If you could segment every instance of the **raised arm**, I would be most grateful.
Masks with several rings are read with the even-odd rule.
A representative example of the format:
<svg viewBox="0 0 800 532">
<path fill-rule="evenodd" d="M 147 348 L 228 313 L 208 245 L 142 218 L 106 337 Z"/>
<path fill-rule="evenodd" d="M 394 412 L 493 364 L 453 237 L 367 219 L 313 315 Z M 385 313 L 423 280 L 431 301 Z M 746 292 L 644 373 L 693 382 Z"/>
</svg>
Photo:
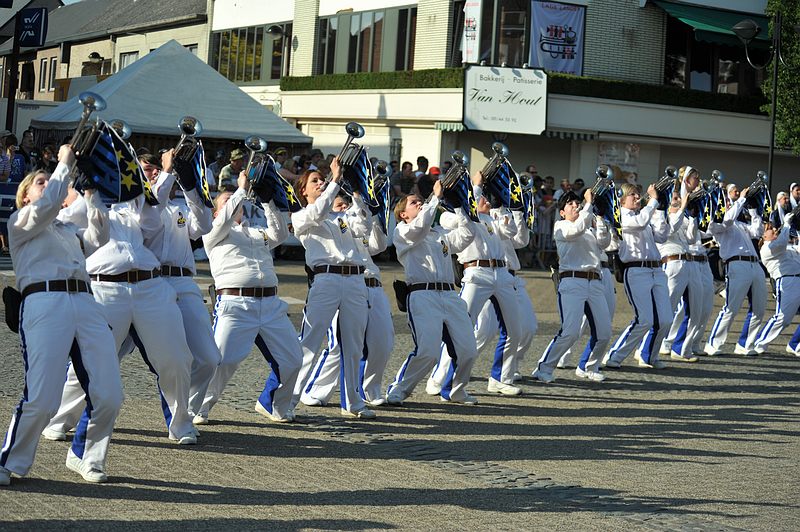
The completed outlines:
<svg viewBox="0 0 800 532">
<path fill-rule="evenodd" d="M 381 228 L 377 220 L 373 219 L 372 222 L 372 227 L 369 234 L 367 249 L 371 257 L 385 251 L 388 246 L 388 237 Z"/>
<path fill-rule="evenodd" d="M 507 209 L 503 209 L 494 215 L 492 223 L 495 231 L 503 240 L 513 240 L 517 232 L 517 225 L 511 213 Z"/>
<path fill-rule="evenodd" d="M 761 216 L 760 216 L 755 209 L 750 209 L 749 212 L 751 219 L 751 221 L 746 230 L 749 236 L 754 239 L 759 239 L 763 235 L 764 229 Z"/>
<path fill-rule="evenodd" d="M 288 225 L 282 213 L 275 205 L 273 201 L 262 204 L 267 222 L 266 232 L 269 239 L 269 245 L 272 250 L 281 244 L 287 239 L 289 234 Z"/>
<path fill-rule="evenodd" d="M 651 198 L 645 207 L 642 208 L 637 214 L 633 215 L 623 216 L 621 222 L 623 230 L 634 231 L 640 231 L 649 225 L 658 204 L 658 200 L 654 198 Z"/>
<path fill-rule="evenodd" d="M 211 231 L 213 220 L 213 214 L 211 209 L 204 204 L 200 195 L 195 189 L 183 192 L 190 211 L 188 218 L 188 231 L 190 239 L 197 239 Z"/>
<path fill-rule="evenodd" d="M 455 226 L 444 235 L 451 253 L 459 253 L 468 247 L 473 241 L 476 235 L 476 224 L 463 213 L 463 210 L 459 209 L 454 215 Z"/>
<path fill-rule="evenodd" d="M 566 220 L 557 221 L 554 227 L 554 240 L 559 241 L 572 241 L 579 238 L 590 228 L 594 217 L 591 212 L 592 206 L 588 201 L 581 210 L 575 222 L 570 222 Z"/>
<path fill-rule="evenodd" d="M 398 223 L 395 229 L 393 241 L 409 247 L 417 244 L 423 241 L 430 232 L 432 223 L 435 217 L 439 203 L 439 199 L 434 196 L 428 203 L 424 204 L 418 215 L 410 222 L 406 222 Z"/>
<path fill-rule="evenodd" d="M 520 249 L 525 247 L 529 244 L 531 231 L 528 228 L 524 219 L 524 213 L 521 211 L 512 211 L 513 220 L 516 226 L 516 230 L 515 234 L 512 238 L 513 247 L 516 249 Z"/>
<path fill-rule="evenodd" d="M 291 217 L 294 233 L 298 236 L 319 225 L 325 220 L 331 211 L 334 200 L 340 188 L 338 183 L 332 182 L 327 185 L 325 189 L 317 200 L 299 211 L 292 214 Z"/>
<path fill-rule="evenodd" d="M 350 207 L 345 213 L 346 218 L 351 231 L 354 237 L 358 239 L 368 238 L 370 232 L 372 227 L 372 218 L 367 207 L 358 194 L 353 196 L 353 201 Z"/>
<path fill-rule="evenodd" d="M 241 211 L 243 202 L 245 197 L 245 189 L 239 188 L 231 196 L 213 221 L 211 231 L 203 236 L 203 242 L 206 249 L 211 249 L 227 237 L 235 221 L 236 215 Z"/>
</svg>

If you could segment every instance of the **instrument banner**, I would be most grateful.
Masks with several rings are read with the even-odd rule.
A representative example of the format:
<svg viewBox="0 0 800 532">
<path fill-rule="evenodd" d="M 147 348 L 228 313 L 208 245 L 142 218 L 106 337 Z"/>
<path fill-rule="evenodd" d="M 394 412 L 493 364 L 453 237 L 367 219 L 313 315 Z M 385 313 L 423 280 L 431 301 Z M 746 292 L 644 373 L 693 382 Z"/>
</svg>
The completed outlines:
<svg viewBox="0 0 800 532">
<path fill-rule="evenodd" d="M 497 169 L 493 176 L 489 176 L 485 178 L 487 191 L 499 199 L 502 206 L 514 210 L 522 210 L 524 207 L 522 192 L 518 176 L 509 162 L 506 159 L 501 166 Z"/>
<path fill-rule="evenodd" d="M 207 168 L 202 142 L 198 140 L 196 149 L 192 161 L 192 171 L 194 178 L 195 188 L 206 206 L 212 209 L 213 205 L 206 174 Z"/>
<path fill-rule="evenodd" d="M 463 209 L 464 214 L 469 217 L 472 221 L 479 221 L 477 209 L 477 202 L 472 189 L 472 184 L 468 173 L 464 172 L 452 187 L 444 191 L 444 200 L 441 205 L 446 209 L 452 212 L 459 208 Z"/>
<path fill-rule="evenodd" d="M 292 185 L 278 173 L 274 159 L 269 155 L 265 155 L 256 163 L 252 165 L 248 178 L 254 189 L 257 193 L 261 190 L 266 190 L 267 196 L 271 196 L 272 200 L 278 209 L 284 212 L 289 212 L 293 213 L 299 211 L 302 207 Z"/>
<path fill-rule="evenodd" d="M 363 200 L 375 215 L 378 211 L 379 204 L 374 187 L 374 177 L 371 163 L 367 155 L 367 150 L 361 147 L 355 160 L 352 164 L 343 164 L 344 179 L 348 181 L 351 186 L 352 192 L 358 192 Z"/>
<path fill-rule="evenodd" d="M 542 68 L 548 71 L 559 72 L 581 76 L 583 74 L 585 7 L 576 5 L 536 0 L 531 0 L 531 31 L 530 66 Z"/>
<path fill-rule="evenodd" d="M 605 223 L 616 232 L 617 236 L 621 238 L 622 234 L 621 221 L 620 199 L 617 194 L 617 190 L 612 181 L 602 194 L 598 194 L 594 199 L 593 203 L 594 207 L 594 211 L 597 215 L 601 216 Z"/>
</svg>

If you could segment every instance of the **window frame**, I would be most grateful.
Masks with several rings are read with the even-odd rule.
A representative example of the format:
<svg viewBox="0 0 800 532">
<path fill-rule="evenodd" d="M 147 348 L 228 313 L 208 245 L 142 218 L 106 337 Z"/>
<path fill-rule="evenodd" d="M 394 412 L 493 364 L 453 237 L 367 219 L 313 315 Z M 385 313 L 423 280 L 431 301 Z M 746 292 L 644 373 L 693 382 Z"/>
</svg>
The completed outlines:
<svg viewBox="0 0 800 532">
<path fill-rule="evenodd" d="M 56 74 L 58 67 L 58 57 L 50 57 L 50 71 L 48 79 L 48 92 L 52 92 L 55 91 L 56 79 Z"/>
<path fill-rule="evenodd" d="M 38 92 L 47 92 L 47 81 L 48 77 L 47 75 L 49 62 L 49 58 L 40 58 Z"/>
<path fill-rule="evenodd" d="M 208 55 L 208 64 L 224 77 L 238 86 L 271 85 L 278 85 L 281 77 L 288 75 L 292 57 L 291 42 L 293 27 L 293 20 L 245 27 L 229 28 L 212 32 Z M 280 77 L 272 78 L 273 60 L 276 41 L 269 40 L 266 30 L 273 25 L 281 27 L 284 35 L 280 39 Z M 248 57 L 252 52 L 252 60 Z"/>
<path fill-rule="evenodd" d="M 136 51 L 123 52 L 119 54 L 119 64 L 118 71 L 125 68 L 136 61 L 140 59 L 140 54 L 139 50 L 134 50 Z M 132 61 L 128 62 L 127 61 L 130 57 L 134 57 Z"/>
</svg>

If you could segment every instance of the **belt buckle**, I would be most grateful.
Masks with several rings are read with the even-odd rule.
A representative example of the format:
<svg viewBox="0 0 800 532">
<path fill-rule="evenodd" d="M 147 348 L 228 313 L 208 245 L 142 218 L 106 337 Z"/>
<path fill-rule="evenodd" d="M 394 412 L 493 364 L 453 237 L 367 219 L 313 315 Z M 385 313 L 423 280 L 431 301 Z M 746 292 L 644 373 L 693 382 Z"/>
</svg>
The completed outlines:
<svg viewBox="0 0 800 532">
<path fill-rule="evenodd" d="M 136 273 L 136 271 L 134 270 L 130 270 L 126 272 L 126 278 L 128 283 L 132 283 L 136 282 L 136 280 L 132 280 L 132 278 Z"/>
</svg>

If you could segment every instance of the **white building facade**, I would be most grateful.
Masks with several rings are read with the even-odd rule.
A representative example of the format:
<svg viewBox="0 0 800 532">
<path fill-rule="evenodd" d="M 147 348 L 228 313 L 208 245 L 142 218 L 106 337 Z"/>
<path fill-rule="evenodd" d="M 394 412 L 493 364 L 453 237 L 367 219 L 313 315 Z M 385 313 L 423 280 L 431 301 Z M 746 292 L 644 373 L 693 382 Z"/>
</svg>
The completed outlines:
<svg viewBox="0 0 800 532">
<path fill-rule="evenodd" d="M 302 129 L 325 153 L 337 153 L 345 138 L 344 124 L 355 119 L 367 130 L 363 142 L 380 159 L 414 162 L 422 154 L 437 166 L 457 148 L 471 155 L 472 170 L 482 168 L 495 139 L 506 143 L 518 171 L 533 163 L 541 176 L 590 180 L 598 163 L 612 163 L 646 183 L 660 176 L 665 166 L 692 164 L 707 178 L 717 168 L 731 181 L 749 185 L 758 170 L 766 169 L 770 122 L 747 97 L 760 97 L 759 74 L 744 61 L 744 48 L 730 35 L 708 31 L 708 18 L 720 27 L 748 17 L 764 23 L 765 0 L 695 1 L 639 0 L 566 0 L 560 3 L 584 9 L 582 80 L 599 83 L 600 92 L 565 90 L 577 81 L 562 78 L 559 89 L 548 93 L 546 130 L 542 135 L 468 130 L 463 127 L 463 88 L 451 86 L 440 88 L 371 88 L 370 74 L 461 67 L 465 4 L 479 4 L 480 24 L 478 43 L 480 58 L 488 64 L 520 67 L 529 60 L 533 6 L 529 0 L 216 0 L 212 6 L 209 63 L 256 99 Z M 281 76 L 301 77 L 351 73 L 351 88 L 340 89 L 333 77 L 319 77 L 324 83 L 307 90 L 280 90 Z M 800 176 L 800 161 L 789 153 L 777 151 L 773 173 L 776 187 L 785 188 Z M 608 89 L 616 81 L 628 96 L 615 99 Z M 652 91 L 658 94 L 653 99 L 634 95 Z"/>
</svg>

